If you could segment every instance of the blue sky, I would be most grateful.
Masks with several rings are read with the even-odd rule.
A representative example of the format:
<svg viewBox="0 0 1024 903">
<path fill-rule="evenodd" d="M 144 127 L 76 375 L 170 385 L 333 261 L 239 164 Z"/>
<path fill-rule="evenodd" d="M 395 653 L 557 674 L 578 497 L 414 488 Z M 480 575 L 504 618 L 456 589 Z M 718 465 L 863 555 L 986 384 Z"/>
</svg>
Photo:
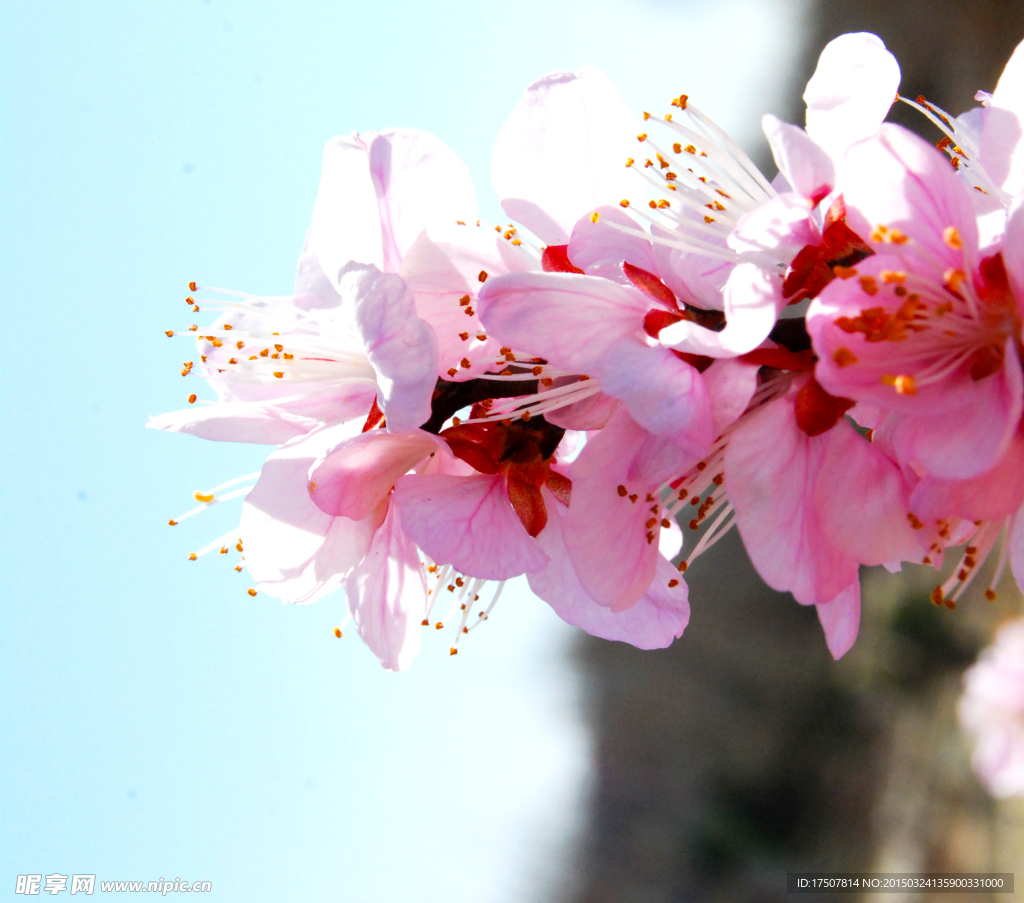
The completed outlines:
<svg viewBox="0 0 1024 903">
<path fill-rule="evenodd" d="M 3 406 L 0 626 L 0 898 L 12 898 L 17 873 L 96 873 L 103 880 L 209 879 L 221 900 L 494 901 L 533 899 L 565 877 L 565 862 L 585 812 L 591 758 L 581 708 L 586 692 L 570 661 L 573 632 L 524 592 L 506 594 L 490 623 L 449 659 L 447 636 L 431 636 L 411 672 L 384 673 L 353 636 L 335 640 L 343 599 L 290 608 L 244 593 L 249 583 L 220 559 L 188 563 L 186 553 L 231 528 L 238 509 L 224 505 L 171 530 L 165 521 L 191 506 L 191 492 L 258 469 L 267 449 L 214 443 L 143 430 L 147 415 L 181 407 L 190 388 L 177 374 L 187 349 L 162 333 L 192 322 L 183 301 L 189 279 L 264 294 L 288 292 L 316 193 L 323 144 L 334 134 L 400 125 L 433 130 L 467 160 L 487 219 L 500 213 L 489 184 L 490 145 L 527 83 L 547 71 L 593 64 L 606 72 L 637 111 L 684 92 L 750 146 L 761 113 L 779 103 L 801 4 L 780 2 L 678 3 L 567 2 L 481 3 L 113 2 L 4 4 L 0 10 L 0 268 L 6 336 Z"/>
</svg>

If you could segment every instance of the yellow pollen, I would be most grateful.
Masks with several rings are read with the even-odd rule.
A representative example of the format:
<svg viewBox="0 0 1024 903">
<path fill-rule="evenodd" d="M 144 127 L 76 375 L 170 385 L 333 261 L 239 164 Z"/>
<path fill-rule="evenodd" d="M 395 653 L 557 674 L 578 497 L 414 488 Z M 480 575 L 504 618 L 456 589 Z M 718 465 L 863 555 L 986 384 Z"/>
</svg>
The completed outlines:
<svg viewBox="0 0 1024 903">
<path fill-rule="evenodd" d="M 194 324 L 189 326 L 189 331 L 196 332 L 198 328 L 196 324 Z"/>
<path fill-rule="evenodd" d="M 641 142 L 645 141 L 647 138 L 647 133 L 641 133 L 637 135 L 637 139 L 640 143 Z"/>
<path fill-rule="evenodd" d="M 851 365 L 857 362 L 857 357 L 848 349 L 843 347 L 836 350 L 833 355 L 833 359 L 837 366 L 841 368 Z"/>
<path fill-rule="evenodd" d="M 679 143 L 674 143 L 672 146 L 674 153 L 678 154 L 682 152 L 682 145 Z"/>
<path fill-rule="evenodd" d="M 951 268 L 944 273 L 943 278 L 944 285 L 951 291 L 957 292 L 960 286 L 966 278 L 966 274 L 961 270 Z"/>
<path fill-rule="evenodd" d="M 249 588 L 247 591 L 248 593 L 251 597 L 255 597 L 257 594 L 257 590 L 254 588 Z"/>
<path fill-rule="evenodd" d="M 948 226 L 943 231 L 943 241 L 951 248 L 959 251 L 962 247 L 962 241 L 958 230 L 953 226 Z"/>
<path fill-rule="evenodd" d="M 241 572 L 243 568 L 242 569 L 242 565 L 236 565 L 234 569 L 237 571 L 235 572 Z"/>
<path fill-rule="evenodd" d="M 600 215 L 596 210 L 591 214 L 590 219 L 592 223 L 597 223 L 600 219 Z"/>
<path fill-rule="evenodd" d="M 190 552 L 188 558 L 189 560 L 193 561 L 197 560 L 197 556 L 195 552 Z"/>
<path fill-rule="evenodd" d="M 228 552 L 228 547 L 223 545 L 219 551 L 219 554 L 227 554 Z"/>
<path fill-rule="evenodd" d="M 644 121 L 648 121 L 650 117 L 650 113 L 646 111 L 643 112 L 643 117 Z"/>
<path fill-rule="evenodd" d="M 195 500 L 200 502 L 207 503 L 213 501 L 214 497 L 214 493 L 203 493 L 197 490 L 193 494 Z"/>
<path fill-rule="evenodd" d="M 333 632 L 335 636 L 335 637 L 340 638 L 344 635 L 343 634 L 340 628 L 341 627 L 335 627 Z"/>
<path fill-rule="evenodd" d="M 188 404 L 192 404 L 196 401 L 197 397 L 195 393 L 193 393 L 188 396 Z"/>
<path fill-rule="evenodd" d="M 624 208 L 628 208 L 630 205 L 630 203 L 628 199 L 622 199 L 620 202 L 620 206 Z"/>
<path fill-rule="evenodd" d="M 873 276 L 862 276 L 859 280 L 862 290 L 870 296 L 877 294 L 878 290 L 877 282 Z"/>
<path fill-rule="evenodd" d="M 233 328 L 231 324 L 224 323 L 223 328 L 225 330 L 230 330 Z"/>
<path fill-rule="evenodd" d="M 908 375 L 899 375 L 895 376 L 889 375 L 885 375 L 880 379 L 883 384 L 893 386 L 898 394 L 903 395 L 916 395 L 916 384 L 914 378 Z"/>
<path fill-rule="evenodd" d="M 635 162 L 634 158 L 630 157 L 626 160 L 625 166 L 628 168 L 628 167 L 632 167 Z"/>
<path fill-rule="evenodd" d="M 454 647 L 450 647 L 450 656 L 454 656 L 458 654 L 458 650 Z"/>
<path fill-rule="evenodd" d="M 176 526 L 178 522 L 172 518 L 173 519 L 169 519 L 168 524 L 171 526 Z"/>
<path fill-rule="evenodd" d="M 197 290 L 197 283 L 194 281 L 189 281 L 188 286 L 189 290 L 193 292 Z"/>
<path fill-rule="evenodd" d="M 274 377 L 279 379 L 283 378 L 284 374 L 283 372 L 278 371 L 274 371 L 273 374 Z"/>
<path fill-rule="evenodd" d="M 883 283 L 889 284 L 900 283 L 904 282 L 906 278 L 906 273 L 902 271 L 881 270 L 879 275 Z"/>
</svg>

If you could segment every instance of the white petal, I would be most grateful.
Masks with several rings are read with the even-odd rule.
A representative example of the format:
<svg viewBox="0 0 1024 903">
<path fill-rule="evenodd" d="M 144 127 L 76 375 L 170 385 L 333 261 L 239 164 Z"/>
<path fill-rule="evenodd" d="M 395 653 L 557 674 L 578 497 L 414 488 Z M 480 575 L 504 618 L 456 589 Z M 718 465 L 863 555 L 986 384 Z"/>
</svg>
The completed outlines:
<svg viewBox="0 0 1024 903">
<path fill-rule="evenodd" d="M 807 107 L 806 122 L 807 134 L 835 160 L 839 160 L 849 145 L 876 133 L 895 99 L 900 83 L 900 72 L 898 63 L 879 38 L 871 33 L 854 33 L 840 36 L 829 43 L 822 52 L 815 72 L 807 85 L 804 96 Z"/>
</svg>

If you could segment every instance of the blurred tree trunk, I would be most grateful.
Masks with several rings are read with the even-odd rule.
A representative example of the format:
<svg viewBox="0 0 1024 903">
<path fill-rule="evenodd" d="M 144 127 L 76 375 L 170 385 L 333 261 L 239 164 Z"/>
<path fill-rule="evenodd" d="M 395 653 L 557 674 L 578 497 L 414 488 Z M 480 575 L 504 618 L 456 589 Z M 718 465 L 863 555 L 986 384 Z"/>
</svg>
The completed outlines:
<svg viewBox="0 0 1024 903">
<path fill-rule="evenodd" d="M 1006 580 L 995 604 L 972 591 L 953 612 L 928 602 L 935 574 L 917 567 L 902 575 L 866 573 L 861 636 L 853 650 L 837 665 L 829 656 L 814 612 L 765 587 L 754 573 L 734 532 L 687 572 L 693 616 L 685 636 L 666 651 L 642 652 L 625 645 L 584 638 L 578 652 L 589 688 L 598 777 L 578 871 L 584 876 L 575 903 L 643 903 L 785 899 L 785 871 L 843 870 L 938 871 L 1012 870 L 1024 860 L 1024 808 L 1019 801 L 997 804 L 986 795 L 970 771 L 967 742 L 956 727 L 955 708 L 963 670 L 989 640 L 997 621 L 1020 611 L 1020 597 Z M 851 30 L 876 32 L 899 60 L 903 74 L 901 93 L 924 96 L 955 115 L 971 107 L 976 89 L 992 90 L 1005 62 L 1024 33 L 1024 0 L 847 0 L 810 4 L 803 67 L 794 73 L 788 119 L 803 124 L 802 90 L 826 41 Z M 934 140 L 940 136 L 914 110 L 899 104 L 890 117 Z"/>
</svg>

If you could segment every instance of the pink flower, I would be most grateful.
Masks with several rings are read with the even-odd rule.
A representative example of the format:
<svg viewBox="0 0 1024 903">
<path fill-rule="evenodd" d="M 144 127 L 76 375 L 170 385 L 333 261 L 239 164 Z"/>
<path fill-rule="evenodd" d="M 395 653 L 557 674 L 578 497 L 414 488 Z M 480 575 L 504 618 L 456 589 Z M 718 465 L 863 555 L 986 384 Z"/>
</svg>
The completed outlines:
<svg viewBox="0 0 1024 903">
<path fill-rule="evenodd" d="M 958 708 L 961 724 L 976 742 L 972 763 L 975 771 L 994 797 L 1024 796 L 1024 621 L 1015 621 L 1004 625 L 999 631 L 992 645 L 983 652 L 979 660 L 964 676 L 964 690 Z"/>
<path fill-rule="evenodd" d="M 316 265 L 304 252 L 295 296 L 283 299 L 251 299 L 222 306 L 225 312 L 197 339 L 202 363 L 198 369 L 218 394 L 218 402 L 151 418 L 149 427 L 226 441 L 281 443 L 329 422 L 364 419 L 375 403 L 392 429 L 411 429 L 428 419 L 437 370 L 437 342 L 431 327 L 416 315 L 414 301 L 400 278 L 367 265 L 349 264 L 340 271 L 338 292 L 311 271 Z"/>
<path fill-rule="evenodd" d="M 883 126 L 880 136 L 857 145 L 847 154 L 845 195 L 850 226 L 866 237 L 876 254 L 828 285 L 812 304 L 806 322 L 820 360 L 815 375 L 829 393 L 876 405 L 887 414 L 879 426 L 901 464 L 915 473 L 949 479 L 965 479 L 989 470 L 1008 448 L 1022 413 L 1022 379 L 1018 348 L 1020 333 L 1020 286 L 1024 286 L 1024 245 L 1009 239 L 1024 221 L 1012 215 L 1000 253 L 981 257 L 974 213 L 966 189 L 936 150 L 898 126 Z"/>
<path fill-rule="evenodd" d="M 860 603 L 858 565 L 895 564 L 902 559 L 921 560 L 924 549 L 908 518 L 908 488 L 898 468 L 873 445 L 859 436 L 841 414 L 849 404 L 826 395 L 813 379 L 796 377 L 782 395 L 754 409 L 736 423 L 724 452 L 726 486 L 742 539 L 757 571 L 774 590 L 790 591 L 801 605 L 816 604 L 831 653 L 838 659 L 849 649 L 857 635 Z"/>
</svg>

